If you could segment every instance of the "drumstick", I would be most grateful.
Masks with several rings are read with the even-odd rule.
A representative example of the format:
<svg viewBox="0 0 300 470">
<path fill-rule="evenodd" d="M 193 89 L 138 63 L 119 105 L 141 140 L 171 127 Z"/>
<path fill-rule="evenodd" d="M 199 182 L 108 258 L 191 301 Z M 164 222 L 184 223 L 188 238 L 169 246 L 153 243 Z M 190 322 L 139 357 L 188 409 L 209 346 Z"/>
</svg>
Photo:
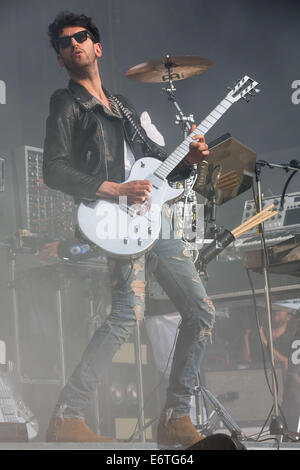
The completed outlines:
<svg viewBox="0 0 300 470">
<path fill-rule="evenodd" d="M 256 227 L 270 218 L 275 214 L 271 213 L 266 213 L 268 214 L 264 214 L 248 224 L 245 225 L 238 228 L 233 231 L 233 234 L 235 237 L 236 238 L 245 233 Z"/>
<path fill-rule="evenodd" d="M 268 206 L 268 207 L 251 218 L 233 230 L 232 229 L 232 234 L 233 234 L 235 238 L 237 238 L 248 231 L 272 217 L 278 213 L 277 211 L 271 211 L 271 209 L 275 206 L 273 205 Z"/>
<path fill-rule="evenodd" d="M 242 224 L 235 229 L 235 230 L 239 230 L 237 229 L 244 227 L 248 224 L 252 224 L 252 222 L 253 222 L 262 216 L 262 215 L 267 214 L 268 214 L 270 210 L 274 207 L 274 204 L 271 205 L 267 207 L 263 210 L 259 212 L 254 216 L 251 218 L 247 220 Z"/>
<path fill-rule="evenodd" d="M 236 230 L 238 231 L 238 229 L 243 228 L 244 228 L 249 224 L 251 224 L 263 216 L 265 215 L 263 214 L 269 214 L 269 212 L 274 206 L 275 205 L 271 205 L 264 209 L 264 210 L 259 212 L 254 216 L 251 218 L 247 220 L 242 224 L 235 229 Z"/>
<path fill-rule="evenodd" d="M 261 214 L 257 217 L 253 218 L 253 220 L 250 219 L 247 223 L 243 224 L 232 231 L 232 232 L 235 237 L 236 238 L 250 230 L 256 226 L 257 226 L 264 222 L 278 213 L 275 211 L 272 212 L 270 211 L 265 212 L 267 213 Z"/>
<path fill-rule="evenodd" d="M 238 230 L 233 230 L 232 232 L 235 238 L 237 238 L 245 233 L 249 231 L 253 228 L 261 224 L 270 218 L 277 214 L 276 210 L 275 212 L 274 212 L 267 214 L 266 214 L 262 217 L 254 221 L 253 223 L 249 224 L 248 224 L 244 227 L 242 227 Z"/>
</svg>

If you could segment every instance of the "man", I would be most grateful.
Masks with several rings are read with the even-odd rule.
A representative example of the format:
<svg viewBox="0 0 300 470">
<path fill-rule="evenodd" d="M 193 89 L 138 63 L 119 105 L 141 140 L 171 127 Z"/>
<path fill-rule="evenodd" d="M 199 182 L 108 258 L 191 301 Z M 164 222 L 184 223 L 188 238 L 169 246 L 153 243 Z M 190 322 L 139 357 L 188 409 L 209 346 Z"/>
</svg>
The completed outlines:
<svg viewBox="0 0 300 470">
<path fill-rule="evenodd" d="M 50 41 L 56 52 L 59 64 L 67 70 L 70 80 L 68 89 L 56 91 L 51 98 L 44 150 L 44 182 L 51 187 L 73 195 L 76 201 L 106 198 L 117 200 L 121 196 L 126 196 L 130 203 L 142 203 L 151 192 L 151 182 L 146 180 L 125 182 L 130 167 L 136 159 L 147 156 L 164 160 L 167 156 L 165 150 L 150 140 L 140 125 L 137 113 L 124 97 L 117 96 L 118 103 L 102 85 L 97 61 L 102 55 L 99 32 L 89 17 L 62 12 L 49 27 Z M 195 386 L 197 373 L 206 343 L 214 323 L 214 308 L 203 287 L 188 252 L 181 241 L 174 238 L 168 240 L 160 238 L 150 252 L 155 261 L 155 275 L 182 315 L 182 322 L 176 346 L 165 407 L 162 413 L 158 427 L 158 446 L 167 448 L 188 447 L 202 439 L 189 418 L 190 399 Z M 145 290 L 145 255 L 135 260 L 107 260 L 111 271 L 112 293 L 112 311 L 105 323 L 97 330 L 86 349 L 80 362 L 61 393 L 47 433 L 47 441 L 106 442 L 109 438 L 94 434 L 84 422 L 84 411 L 98 383 L 117 350 L 128 338 L 137 321 L 143 319 Z M 170 180 L 182 179 L 189 176 L 191 166 L 207 157 L 209 153 L 203 137 L 197 134 L 183 163 L 170 173 Z M 130 116 L 129 120 L 122 112 L 123 107 Z"/>
<path fill-rule="evenodd" d="M 288 311 L 284 310 L 276 310 L 274 309 L 272 313 L 272 333 L 274 352 L 274 358 L 276 365 L 281 366 L 285 373 L 288 369 L 288 359 L 290 347 L 294 333 L 294 330 L 289 328 L 289 323 L 292 317 Z M 250 329 L 246 330 L 242 339 L 242 346 L 241 357 L 242 361 L 248 363 L 261 361 L 261 349 L 259 346 L 259 340 L 266 348 L 268 344 L 266 328 L 260 326 L 259 331 L 260 337 Z"/>
</svg>

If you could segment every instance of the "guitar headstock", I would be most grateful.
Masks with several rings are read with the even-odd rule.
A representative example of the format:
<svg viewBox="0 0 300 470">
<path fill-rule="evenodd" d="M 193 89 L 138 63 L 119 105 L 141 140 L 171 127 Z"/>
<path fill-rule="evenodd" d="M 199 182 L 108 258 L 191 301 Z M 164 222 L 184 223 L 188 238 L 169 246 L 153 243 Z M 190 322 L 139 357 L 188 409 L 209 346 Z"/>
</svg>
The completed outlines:
<svg viewBox="0 0 300 470">
<path fill-rule="evenodd" d="M 242 98 L 246 100 L 247 102 L 251 99 L 249 98 L 260 92 L 261 91 L 255 88 L 258 84 L 259 83 L 252 79 L 248 76 L 244 76 L 241 80 L 239 80 L 232 90 L 230 91 L 226 97 L 226 99 L 230 101 L 232 103 L 236 102 Z"/>
</svg>

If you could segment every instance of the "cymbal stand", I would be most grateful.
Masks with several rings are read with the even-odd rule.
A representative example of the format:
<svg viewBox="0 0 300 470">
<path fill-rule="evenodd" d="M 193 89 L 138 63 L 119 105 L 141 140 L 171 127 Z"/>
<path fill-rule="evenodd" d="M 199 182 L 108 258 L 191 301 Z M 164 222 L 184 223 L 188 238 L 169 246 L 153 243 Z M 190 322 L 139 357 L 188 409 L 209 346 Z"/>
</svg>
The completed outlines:
<svg viewBox="0 0 300 470">
<path fill-rule="evenodd" d="M 179 114 L 176 117 L 175 123 L 181 125 L 184 140 L 187 137 L 191 128 L 191 124 L 195 123 L 193 114 L 185 115 L 179 105 L 175 98 L 176 89 L 173 80 L 177 76 L 173 69 L 174 64 L 172 62 L 169 55 L 167 53 L 166 58 L 165 66 L 167 70 L 168 78 L 168 87 L 162 89 L 168 94 L 168 100 L 172 102 L 176 108 Z M 211 190 L 206 205 L 207 218 L 209 219 L 208 223 L 210 224 L 210 232 L 208 236 L 210 238 L 216 239 L 218 231 L 218 229 L 215 223 L 216 219 L 216 198 L 214 185 L 212 184 Z M 183 184 L 184 186 L 184 207 L 189 202 L 193 202 L 197 204 L 197 199 L 194 192 L 192 190 L 197 174 L 197 167 L 196 163 L 193 167 L 193 172 L 189 180 L 185 180 Z"/>
<path fill-rule="evenodd" d="M 175 124 L 181 124 L 183 134 L 183 138 L 186 138 L 191 128 L 191 124 L 195 123 L 193 114 L 191 114 L 188 116 L 184 114 L 178 103 L 175 98 L 176 89 L 174 85 L 173 80 L 176 76 L 173 72 L 173 68 L 174 64 L 170 60 L 170 55 L 167 54 L 166 57 L 165 67 L 166 67 L 168 75 L 168 79 L 169 87 L 161 89 L 166 92 L 168 96 L 168 100 L 172 102 L 176 108 L 179 113 L 176 117 Z"/>
<path fill-rule="evenodd" d="M 170 59 L 170 55 L 166 53 L 166 58 L 165 67 L 167 70 L 168 82 L 168 86 L 161 89 L 166 92 L 169 101 L 171 101 L 174 105 L 179 114 L 176 115 L 175 124 L 180 124 L 181 126 L 183 140 L 187 137 L 191 129 L 191 125 L 195 123 L 193 114 L 185 115 L 182 110 L 175 98 L 176 89 L 174 85 L 173 79 L 177 77 L 177 75 L 173 69 L 174 65 Z M 183 210 L 181 215 L 182 221 L 182 226 L 183 236 L 184 238 L 185 216 L 188 211 L 186 206 L 189 204 L 197 204 L 197 199 L 193 190 L 192 189 L 195 182 L 196 177 L 197 173 L 197 165 L 193 165 L 193 170 L 191 176 L 187 179 L 183 181 L 184 192 L 183 201 Z M 183 240 L 187 243 L 189 243 L 188 240 Z"/>
<path fill-rule="evenodd" d="M 223 406 L 212 393 L 203 387 L 200 380 L 200 375 L 198 372 L 198 386 L 194 389 L 196 413 L 197 429 L 210 434 L 215 430 L 218 423 L 221 420 L 233 435 L 243 436 L 241 429 L 237 425 Z M 177 76 L 173 72 L 173 64 L 170 60 L 170 57 L 167 53 L 166 58 L 165 66 L 167 70 L 169 86 L 162 89 L 168 94 L 168 100 L 172 102 L 179 113 L 176 117 L 175 123 L 181 125 L 184 140 L 188 135 L 192 125 L 195 122 L 192 114 L 186 116 L 183 112 L 175 98 L 176 89 L 172 80 Z M 215 223 L 216 219 L 216 202 L 215 189 L 213 183 L 207 205 L 209 223 L 213 224 L 210 229 L 214 238 L 217 236 L 218 229 Z M 197 203 L 194 190 L 192 190 L 197 172 L 197 165 L 193 165 L 193 172 L 190 178 L 191 181 L 184 181 L 184 208 L 188 202 L 194 201 Z M 205 404 L 205 400 L 209 401 L 213 407 L 213 411 L 208 418 L 207 413 Z"/>
<path fill-rule="evenodd" d="M 198 429 L 201 434 L 205 435 L 209 435 L 213 433 L 219 426 L 220 420 L 230 432 L 233 437 L 237 437 L 243 440 L 245 437 L 240 427 L 237 425 L 224 407 L 212 393 L 201 384 L 200 378 L 198 373 L 198 384 L 199 384 L 196 388 L 196 407 L 197 420 L 196 429 Z M 207 416 L 207 409 L 205 405 L 206 401 L 209 402 L 213 409 L 209 416 Z M 199 409 L 199 405 L 197 403 L 203 403 L 202 409 Z M 205 410 L 206 415 L 204 415 L 202 410 Z"/>
</svg>

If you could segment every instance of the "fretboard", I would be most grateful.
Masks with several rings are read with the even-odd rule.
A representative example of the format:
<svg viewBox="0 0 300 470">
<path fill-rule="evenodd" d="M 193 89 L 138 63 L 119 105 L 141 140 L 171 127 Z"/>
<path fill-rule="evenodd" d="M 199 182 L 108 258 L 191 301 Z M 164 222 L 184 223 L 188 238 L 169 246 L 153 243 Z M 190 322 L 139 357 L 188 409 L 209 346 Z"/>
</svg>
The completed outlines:
<svg viewBox="0 0 300 470">
<path fill-rule="evenodd" d="M 225 98 L 218 105 L 186 138 L 158 168 L 154 173 L 159 177 L 165 179 L 178 164 L 182 161 L 189 151 L 189 145 L 193 140 L 193 136 L 200 134 L 205 135 L 212 127 L 222 116 L 229 108 L 233 103 Z"/>
</svg>

